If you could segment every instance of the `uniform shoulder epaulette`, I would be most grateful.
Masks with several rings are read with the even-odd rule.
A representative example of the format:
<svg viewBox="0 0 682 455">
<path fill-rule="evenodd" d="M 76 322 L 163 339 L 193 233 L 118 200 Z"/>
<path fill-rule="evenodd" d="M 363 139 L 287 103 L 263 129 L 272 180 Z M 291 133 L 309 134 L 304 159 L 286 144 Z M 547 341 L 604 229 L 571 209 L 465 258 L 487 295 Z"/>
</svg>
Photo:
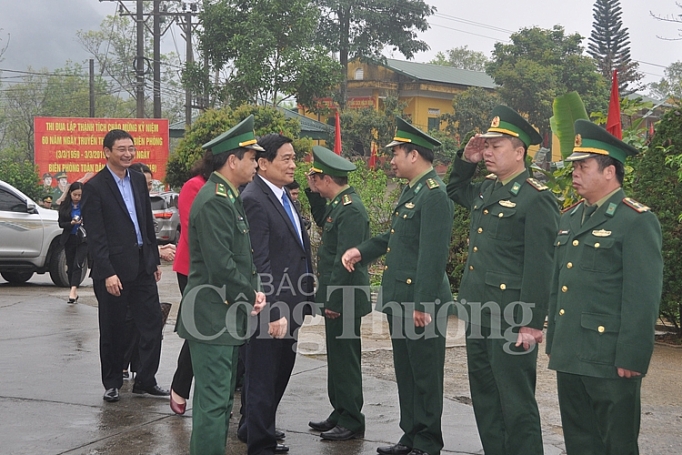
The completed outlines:
<svg viewBox="0 0 682 455">
<path fill-rule="evenodd" d="M 432 190 L 439 187 L 439 185 L 437 181 L 432 178 L 430 178 L 426 180 L 427 187 L 431 190 Z"/>
<path fill-rule="evenodd" d="M 534 178 L 529 178 L 525 180 L 534 188 L 539 191 L 543 191 L 548 189 L 548 187 L 536 179 Z"/>
<path fill-rule="evenodd" d="M 216 183 L 215 194 L 222 197 L 227 197 L 227 191 L 225 185 L 221 183 Z"/>
<path fill-rule="evenodd" d="M 623 203 L 634 210 L 640 213 L 646 212 L 647 211 L 651 211 L 649 207 L 629 197 L 625 197 L 623 200 Z"/>
<path fill-rule="evenodd" d="M 574 208 L 580 204 L 584 201 L 584 199 L 580 199 L 580 200 L 576 202 L 568 207 L 561 210 L 561 213 L 565 213 Z"/>
<path fill-rule="evenodd" d="M 342 201 L 343 205 L 345 206 L 351 204 L 353 202 L 351 198 L 348 194 L 344 195 L 343 194 Z"/>
<path fill-rule="evenodd" d="M 496 174 L 492 173 L 490 174 L 489 174 L 484 178 L 493 180 L 497 179 L 497 178 Z"/>
</svg>

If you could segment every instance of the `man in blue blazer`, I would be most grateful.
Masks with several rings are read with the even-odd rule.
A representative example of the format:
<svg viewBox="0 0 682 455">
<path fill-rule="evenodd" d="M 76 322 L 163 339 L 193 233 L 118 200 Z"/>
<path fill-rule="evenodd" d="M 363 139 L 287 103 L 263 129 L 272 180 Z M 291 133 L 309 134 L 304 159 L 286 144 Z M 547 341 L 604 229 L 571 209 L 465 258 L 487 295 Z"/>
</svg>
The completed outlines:
<svg viewBox="0 0 682 455">
<path fill-rule="evenodd" d="M 100 350 L 102 381 L 106 391 L 102 399 L 108 402 L 118 401 L 123 379 L 124 330 L 126 313 L 129 303 L 136 326 L 140 333 L 139 353 L 140 365 L 133 389 L 133 393 L 168 396 L 170 392 L 157 386 L 155 376 L 159 366 L 162 332 L 162 318 L 156 281 L 161 277 L 159 254 L 155 234 L 150 201 L 144 176 L 140 173 L 127 171 L 135 157 L 136 151 L 132 136 L 125 131 L 116 129 L 108 132 L 103 141 L 103 150 L 107 160 L 106 166 L 84 185 L 82 209 L 84 219 L 88 219 L 88 249 L 93 262 L 91 274 L 99 308 Z"/>
<path fill-rule="evenodd" d="M 306 314 L 312 314 L 313 280 L 309 237 L 303 226 L 301 216 L 293 203 L 285 186 L 294 180 L 295 154 L 291 139 L 279 134 L 268 134 L 258 140 L 258 144 L 266 151 L 257 153 L 258 171 L 252 182 L 247 185 L 242 194 L 244 206 L 249 224 L 254 263 L 261 278 L 262 288 L 266 295 L 268 304 L 258 317 L 258 327 L 244 349 L 246 373 L 243 395 L 243 421 L 239 429 L 239 438 L 248 442 L 248 455 L 269 455 L 288 451 L 287 447 L 276 442 L 283 435 L 275 433 L 275 417 L 277 408 L 286 388 L 295 362 L 297 333 Z"/>
</svg>

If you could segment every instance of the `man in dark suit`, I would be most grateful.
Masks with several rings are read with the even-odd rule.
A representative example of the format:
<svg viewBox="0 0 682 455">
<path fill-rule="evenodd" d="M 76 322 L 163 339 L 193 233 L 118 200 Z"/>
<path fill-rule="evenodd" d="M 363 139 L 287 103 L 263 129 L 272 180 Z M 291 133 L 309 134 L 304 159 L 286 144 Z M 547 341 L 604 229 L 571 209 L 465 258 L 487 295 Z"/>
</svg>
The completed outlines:
<svg viewBox="0 0 682 455">
<path fill-rule="evenodd" d="M 144 176 L 139 173 L 128 171 L 136 152 L 132 136 L 124 130 L 112 130 L 104 137 L 103 150 L 107 160 L 106 166 L 85 184 L 83 192 L 83 218 L 88 220 L 88 248 L 93 261 L 91 274 L 99 308 L 100 350 L 102 380 L 106 391 L 102 399 L 108 402 L 118 401 L 123 379 L 124 332 L 126 312 L 129 304 L 140 335 L 139 351 L 140 365 L 133 389 L 133 393 L 168 396 L 169 392 L 159 387 L 156 382 L 155 376 L 158 369 L 161 349 L 162 319 L 156 282 L 161 278 L 159 255 L 153 223 L 151 207 Z"/>
<path fill-rule="evenodd" d="M 557 371 L 557 387 L 566 451 L 570 455 L 637 455 L 641 412 L 640 395 L 642 378 L 647 372 L 654 346 L 654 331 L 659 309 L 663 278 L 662 235 L 657 217 L 645 206 L 626 196 L 622 187 L 626 156 L 638 154 L 638 150 L 611 135 L 601 127 L 586 120 L 577 120 L 575 124 L 576 137 L 573 152 L 565 161 L 573 162 L 572 185 L 584 199 L 563 213 L 554 243 L 554 271 L 550 294 L 546 353 L 550 355 L 549 368 Z"/>
<path fill-rule="evenodd" d="M 439 455 L 443 445 L 441 422 L 443 403 L 443 383 L 448 304 L 453 301 L 445 268 L 447 263 L 455 205 L 447 197 L 444 184 L 433 169 L 434 149 L 440 142 L 397 117 L 397 130 L 393 141 L 386 146 L 392 149 L 391 165 L 397 176 L 408 181 L 394 210 L 390 230 L 363 242 L 343 253 L 342 262 L 350 272 L 359 264 L 367 264 L 385 254 L 385 264 L 382 280 L 381 296 L 376 307 L 387 315 L 393 350 L 394 365 L 400 405 L 400 426 L 404 433 L 397 444 L 376 448 L 380 455 Z"/>
<path fill-rule="evenodd" d="M 258 328 L 244 349 L 246 376 L 243 392 L 243 421 L 239 429 L 239 438 L 248 442 L 248 455 L 270 455 L 287 451 L 287 447 L 278 443 L 275 428 L 275 417 L 278 405 L 287 386 L 295 361 L 297 332 L 306 314 L 311 314 L 310 302 L 313 294 L 312 268 L 309 237 L 303 227 L 301 217 L 284 186 L 293 181 L 296 166 L 294 149 L 289 138 L 278 134 L 269 134 L 259 139 L 258 144 L 266 150 L 257 154 L 258 171 L 252 182 L 247 185 L 242 194 L 243 202 L 250 228 L 250 233 L 254 262 L 261 279 L 268 305 L 259 316 Z"/>
</svg>

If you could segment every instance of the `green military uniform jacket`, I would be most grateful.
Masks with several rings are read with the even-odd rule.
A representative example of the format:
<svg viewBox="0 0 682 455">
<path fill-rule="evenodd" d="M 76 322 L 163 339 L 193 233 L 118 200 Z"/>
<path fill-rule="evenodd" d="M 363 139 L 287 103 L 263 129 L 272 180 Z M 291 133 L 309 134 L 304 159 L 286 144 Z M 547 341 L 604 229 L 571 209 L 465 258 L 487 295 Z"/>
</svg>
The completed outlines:
<svg viewBox="0 0 682 455">
<path fill-rule="evenodd" d="M 237 193 L 220 174 L 213 173 L 197 195 L 191 207 L 189 229 L 190 270 L 177 324 L 178 335 L 188 340 L 217 345 L 241 345 L 248 338 L 247 327 L 248 319 L 259 285 L 258 276 L 253 262 L 248 224 L 242 202 Z"/>
<path fill-rule="evenodd" d="M 352 309 L 354 317 L 359 318 L 371 312 L 371 305 L 368 293 L 369 279 L 367 265 L 359 263 L 353 272 L 348 272 L 343 265 L 341 259 L 346 250 L 356 246 L 370 237 L 369 218 L 361 200 L 352 187 L 348 187 L 340 192 L 327 204 L 325 199 L 317 193 L 312 192 L 309 188 L 305 191 L 310 203 L 312 215 L 317 225 L 323 228 L 322 236 L 317 257 L 317 267 L 318 287 L 316 291 L 316 300 L 322 307 L 338 313 L 348 313 L 351 308 L 344 308 L 343 301 L 343 289 L 336 290 L 328 297 L 327 286 L 362 286 L 366 289 L 355 289 L 355 305 Z"/>
<path fill-rule="evenodd" d="M 376 308 L 388 314 L 393 314 L 397 308 L 395 303 L 400 304 L 402 314 L 397 315 L 412 318 L 412 310 L 430 313 L 434 317 L 440 305 L 452 302 L 449 282 L 445 269 L 448 259 L 454 211 L 454 206 L 445 193 L 445 185 L 433 169 L 411 186 L 407 186 L 402 193 L 394 211 L 390 230 L 360 244 L 358 248 L 362 256 L 362 263 L 367 264 L 385 253 L 385 268 L 382 279 L 382 291 L 380 305 Z"/>
<path fill-rule="evenodd" d="M 639 203 L 625 197 L 620 189 L 606 201 L 581 225 L 584 203 L 580 203 L 563 214 L 555 241 L 554 272 L 550 302 L 546 352 L 551 355 L 549 367 L 557 371 L 600 378 L 617 378 L 618 367 L 646 374 L 653 349 L 655 324 L 658 314 L 662 285 L 663 263 L 661 253 L 662 237 L 659 223 L 655 215 Z"/>
<path fill-rule="evenodd" d="M 530 311 L 524 311 L 521 305 L 516 305 L 513 312 L 515 325 L 543 329 L 549 299 L 552 268 L 553 240 L 556 234 L 559 215 L 558 205 L 552 193 L 543 185 L 530 177 L 527 169 L 505 185 L 495 189 L 496 177 L 492 175 L 481 183 L 471 183 L 477 165 L 463 160 L 460 153 L 456 158 L 447 188 L 448 195 L 457 203 L 471 211 L 468 257 L 457 299 L 466 301 L 471 324 L 497 328 L 497 323 L 491 325 L 491 312 L 485 306 L 488 302 L 493 302 L 500 306 L 500 325 L 502 329 L 511 325 L 504 313 L 508 306 L 517 302 L 535 305 Z M 484 305 L 480 314 L 471 304 Z"/>
</svg>

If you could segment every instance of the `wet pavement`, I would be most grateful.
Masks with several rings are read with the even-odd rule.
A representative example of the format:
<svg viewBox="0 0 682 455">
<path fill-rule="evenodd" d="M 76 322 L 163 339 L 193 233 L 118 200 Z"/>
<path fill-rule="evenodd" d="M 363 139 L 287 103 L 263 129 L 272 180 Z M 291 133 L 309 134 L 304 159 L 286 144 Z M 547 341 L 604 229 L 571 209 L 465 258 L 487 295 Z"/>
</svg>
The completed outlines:
<svg viewBox="0 0 682 455">
<path fill-rule="evenodd" d="M 67 290 L 53 287 L 46 276 L 36 276 L 27 285 L 13 286 L 0 281 L 0 405 L 3 411 L 0 418 L 0 454 L 187 454 L 191 427 L 191 406 L 184 417 L 175 416 L 170 410 L 167 399 L 131 394 L 132 381 L 126 381 L 121 391 L 121 400 L 116 403 L 103 403 L 99 369 L 97 311 L 88 278 L 80 291 L 79 305 L 66 305 Z M 279 409 L 277 426 L 287 433 L 286 442 L 292 455 L 375 455 L 377 446 L 395 443 L 399 439 L 397 390 L 394 382 L 363 375 L 367 426 L 365 440 L 327 442 L 308 429 L 307 421 L 324 419 L 330 411 L 326 393 L 326 365 L 323 357 L 299 355 L 291 381 Z M 471 406 L 447 399 L 444 403 L 443 428 L 445 447 L 442 454 L 482 454 Z M 168 324 L 165 328 L 161 362 L 157 378 L 160 386 L 169 387 L 182 341 Z M 165 275 L 160 284 L 161 299 L 177 303 L 177 287 L 169 267 L 164 267 Z M 546 455 L 561 454 L 562 439 L 553 432 L 544 430 Z M 227 451 L 229 455 L 246 454 L 246 446 L 235 439 L 235 429 L 231 428 Z"/>
</svg>

